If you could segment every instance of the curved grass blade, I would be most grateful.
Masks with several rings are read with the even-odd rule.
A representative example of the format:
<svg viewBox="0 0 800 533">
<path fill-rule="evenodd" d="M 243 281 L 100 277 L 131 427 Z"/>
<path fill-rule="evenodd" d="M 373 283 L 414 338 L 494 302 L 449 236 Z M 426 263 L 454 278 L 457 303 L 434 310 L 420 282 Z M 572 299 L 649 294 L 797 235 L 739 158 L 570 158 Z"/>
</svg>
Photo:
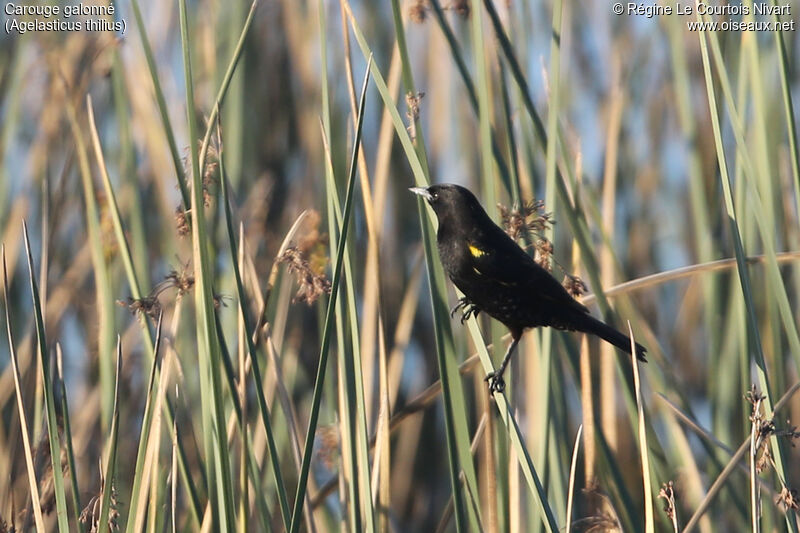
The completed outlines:
<svg viewBox="0 0 800 533">
<path fill-rule="evenodd" d="M 232 361 L 227 345 L 218 313 L 215 313 L 215 328 L 219 340 L 221 356 L 226 379 L 230 390 L 236 390 L 238 383 L 234 376 Z M 255 455 L 251 453 L 247 455 L 247 471 L 250 481 L 254 487 L 254 494 L 265 494 L 266 489 L 262 488 L 261 471 Z M 228 427 L 232 428 L 233 417 L 240 428 L 245 422 L 245 411 L 238 395 L 231 395 L 231 401 L 233 409 L 229 419 Z M 255 501 L 259 511 L 259 517 L 263 524 L 272 523 L 265 498 L 259 498 Z M 246 445 L 248 450 L 254 450 L 252 435 L 248 434 L 243 436 L 247 439 Z M 251 365 L 249 357 L 245 362 L 245 371 L 249 372 Z M 265 530 L 270 528 L 264 525 Z M 229 434 L 228 439 L 233 437 Z"/>
<path fill-rule="evenodd" d="M 765 209 L 764 200 L 769 201 L 768 197 L 760 193 L 754 182 L 759 174 L 762 179 L 770 179 L 761 166 L 761 172 L 757 172 L 749 152 L 749 147 L 746 141 L 743 121 L 735 105 L 727 71 L 725 67 L 719 42 L 714 34 L 709 34 L 709 41 L 721 83 L 721 87 L 728 109 L 739 155 L 743 164 L 744 174 L 747 178 L 743 180 L 748 194 L 748 201 L 757 213 L 767 213 L 775 209 Z M 761 236 L 765 252 L 767 277 L 773 297 L 776 302 L 795 363 L 796 368 L 800 368 L 800 340 L 784 283 L 777 265 L 775 247 L 773 243 L 773 225 L 764 220 L 766 216 L 754 217 Z M 761 151 L 766 151 L 766 147 L 760 145 Z"/>
<path fill-rule="evenodd" d="M 570 469 L 569 484 L 566 510 L 565 517 L 565 531 L 570 533 L 571 529 L 574 491 L 574 487 L 576 475 L 577 459 L 581 441 L 581 437 L 583 429 L 583 425 L 581 424 L 578 429 L 575 439 Z"/>
<path fill-rule="evenodd" d="M 99 320 L 97 341 L 99 353 L 110 353 L 113 348 L 113 297 L 108 267 L 104 258 L 99 212 L 90 169 L 88 150 L 83 132 L 79 126 L 76 110 L 72 100 L 68 100 L 66 107 L 67 117 L 74 140 L 84 199 L 86 224 L 95 281 L 97 313 Z M 110 409 L 113 403 L 113 391 L 111 383 L 113 369 L 112 364 L 106 357 L 101 357 L 98 365 L 101 390 L 101 412 L 103 417 L 101 421 L 101 428 L 104 432 L 110 425 Z"/>
<path fill-rule="evenodd" d="M 553 213 L 557 210 L 556 196 L 557 162 L 560 139 L 558 134 L 561 91 L 561 42 L 563 10 L 561 0 L 554 0 L 552 9 L 550 48 L 549 77 L 550 88 L 548 102 L 547 127 L 547 139 L 545 154 L 545 203 Z M 541 437 L 542 443 L 537 463 L 545 466 L 550 445 L 551 435 L 552 412 L 551 399 L 553 355 L 552 343 L 554 331 L 550 328 L 545 328 L 538 335 L 541 340 L 541 400 L 542 405 L 538 433 Z M 506 35 L 497 19 L 494 7 L 488 2 L 484 2 L 487 6 L 496 33 L 504 36 L 502 42 L 508 43 Z M 552 225 L 544 230 L 546 240 L 554 241 L 555 230 Z M 544 483 L 548 484 L 548 469 L 543 467 Z M 563 489 L 556 489 L 556 495 Z"/>
<path fill-rule="evenodd" d="M 4 303 L 6 318 L 6 329 L 14 380 L 21 434 L 23 442 L 25 459 L 28 477 L 31 500 L 35 523 L 37 532 L 42 533 L 46 532 L 41 510 L 39 490 L 35 472 L 26 415 L 24 409 L 20 379 L 20 373 L 11 326 L 10 308 L 8 297 L 9 288 L 5 249 L 3 244 L 1 253 L 3 266 Z"/>
<path fill-rule="evenodd" d="M 675 281 L 691 277 L 699 274 L 716 272 L 735 268 L 737 264 L 736 258 L 726 258 L 713 261 L 695 264 L 664 271 L 627 281 L 608 288 L 604 293 L 607 297 L 619 295 L 647 288 L 653 288 L 668 282 Z M 800 260 L 800 251 L 775 253 L 775 258 L 778 264 L 786 263 Z M 746 264 L 750 265 L 766 263 L 767 258 L 764 254 L 744 257 Z M 580 299 L 581 303 L 588 306 L 595 302 L 597 298 L 595 294 L 590 293 Z"/>
<path fill-rule="evenodd" d="M 478 423 L 470 444 L 470 454 L 474 457 L 478 451 L 478 447 L 482 441 L 485 435 L 489 434 L 493 429 L 489 426 L 492 424 L 491 415 L 484 413 Z M 443 512 L 437 527 L 434 533 L 441 533 L 445 532 L 454 513 L 454 498 L 452 493 Z M 463 469 L 459 474 L 459 481 L 464 484 L 465 481 Z M 492 527 L 488 531 L 497 530 L 496 521 L 491 522 Z M 494 491 L 489 491 L 488 494 L 494 494 Z"/>
<path fill-rule="evenodd" d="M 339 344 L 339 368 L 340 412 L 343 412 L 341 432 L 345 435 L 340 446 L 348 452 L 344 458 L 346 462 L 346 471 L 351 469 L 351 474 L 348 478 L 348 495 L 352 526 L 357 533 L 363 529 L 360 520 L 362 502 L 367 503 L 367 531 L 371 532 L 375 530 L 375 517 L 369 490 L 369 462 L 366 441 L 366 412 L 363 399 L 363 368 L 360 355 L 358 324 L 350 256 L 350 248 L 346 243 L 343 260 L 346 312 L 342 308 L 343 304 L 341 300 L 337 302 L 336 325 Z M 328 204 L 329 231 L 331 251 L 337 248 L 337 230 L 341 225 L 341 206 L 336 186 L 330 149 L 324 127 L 321 122 L 321 134 L 326 157 L 326 197 Z M 351 345 L 346 345 L 344 332 L 346 322 L 351 326 Z"/>
</svg>

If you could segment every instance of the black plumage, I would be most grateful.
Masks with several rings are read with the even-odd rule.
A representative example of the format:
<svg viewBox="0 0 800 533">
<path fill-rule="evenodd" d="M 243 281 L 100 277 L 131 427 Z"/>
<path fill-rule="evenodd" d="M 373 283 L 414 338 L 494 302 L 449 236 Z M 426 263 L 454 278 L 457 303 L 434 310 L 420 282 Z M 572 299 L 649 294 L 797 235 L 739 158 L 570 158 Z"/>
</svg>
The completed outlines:
<svg viewBox="0 0 800 533">
<path fill-rule="evenodd" d="M 538 264 L 489 217 L 473 194 L 465 188 L 451 184 L 409 189 L 426 199 L 435 212 L 439 222 L 437 237 L 438 250 L 442 264 L 452 282 L 465 295 L 452 312 L 463 310 L 462 322 L 471 315 L 482 311 L 501 322 L 509 329 L 512 339 L 500 367 L 486 377 L 492 391 L 502 391 L 505 385 L 502 375 L 525 329 L 545 326 L 594 334 L 630 354 L 631 346 L 629 337 L 590 315 L 588 309 L 572 297 L 552 275 Z M 636 343 L 636 356 L 644 362 L 646 348 Z"/>
</svg>

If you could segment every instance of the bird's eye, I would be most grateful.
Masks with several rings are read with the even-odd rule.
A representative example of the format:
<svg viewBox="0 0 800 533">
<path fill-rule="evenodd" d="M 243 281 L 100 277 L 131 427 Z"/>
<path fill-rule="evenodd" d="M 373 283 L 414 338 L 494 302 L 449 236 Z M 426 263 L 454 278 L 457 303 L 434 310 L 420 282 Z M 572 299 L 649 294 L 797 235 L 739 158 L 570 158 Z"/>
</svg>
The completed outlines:
<svg viewBox="0 0 800 533">
<path fill-rule="evenodd" d="M 433 192 L 432 195 L 432 199 L 437 201 L 439 196 L 437 192 Z"/>
</svg>

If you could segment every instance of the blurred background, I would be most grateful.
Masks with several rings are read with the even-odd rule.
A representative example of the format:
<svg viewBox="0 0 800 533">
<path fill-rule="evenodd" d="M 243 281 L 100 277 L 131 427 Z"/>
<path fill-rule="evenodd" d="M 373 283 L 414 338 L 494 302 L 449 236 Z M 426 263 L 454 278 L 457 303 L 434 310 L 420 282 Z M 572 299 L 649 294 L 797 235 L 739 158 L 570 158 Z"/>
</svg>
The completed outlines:
<svg viewBox="0 0 800 533">
<path fill-rule="evenodd" d="M 118 528 L 193 531 L 197 529 L 407 531 L 671 530 L 797 530 L 797 486 L 800 474 L 794 424 L 800 417 L 798 321 L 800 230 L 796 100 L 800 97 L 797 31 L 689 31 L 690 16 L 617 15 L 602 1 L 462 0 L 187 2 L 182 33 L 180 2 L 124 0 L 104 19 L 125 22 L 120 32 L 3 32 L 0 37 L 0 239 L 5 248 L 8 284 L 2 316 L 10 319 L 18 381 L 9 341 L 0 344 L 0 515 L 9 526 L 98 530 L 102 507 Z M 473 190 L 496 221 L 524 220 L 518 242 L 565 280 L 577 275 L 589 288 L 581 297 L 591 310 L 648 347 L 649 362 L 639 366 L 640 388 L 624 353 L 572 332 L 528 331 L 508 372 L 505 399 L 488 399 L 483 378 L 509 342 L 504 328 L 483 315 L 464 325 L 447 314 L 458 298 L 438 264 L 432 213 L 406 189 L 429 182 L 455 182 Z M 751 15 L 700 17 L 705 21 L 775 21 L 744 1 Z M 373 59 L 360 121 L 358 107 L 369 54 Z M 32 484 L 38 486 L 42 523 L 31 507 Z M 800 6 L 791 2 L 781 21 L 797 20 Z M 26 220 L 33 264 L 27 258 L 21 221 Z M 43 19 L 4 13 L 2 22 Z M 122 339 L 117 393 L 116 335 Z M 106 471 L 115 482 L 104 497 Z M 52 471 L 60 455 L 63 479 Z"/>
</svg>

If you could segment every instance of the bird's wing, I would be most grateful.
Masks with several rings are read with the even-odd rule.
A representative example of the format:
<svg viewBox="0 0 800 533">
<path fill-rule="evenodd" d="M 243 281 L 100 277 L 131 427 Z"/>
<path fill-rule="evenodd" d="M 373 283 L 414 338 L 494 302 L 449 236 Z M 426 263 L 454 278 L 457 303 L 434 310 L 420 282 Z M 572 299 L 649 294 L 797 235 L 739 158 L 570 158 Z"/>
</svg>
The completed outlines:
<svg viewBox="0 0 800 533">
<path fill-rule="evenodd" d="M 537 263 L 499 227 L 495 226 L 496 231 L 485 232 L 467 239 L 469 254 L 474 271 L 500 284 L 519 288 L 519 290 L 530 293 L 531 297 L 560 304 L 567 304 L 583 312 L 589 311 L 581 303 L 574 299 L 552 275 Z"/>
</svg>

